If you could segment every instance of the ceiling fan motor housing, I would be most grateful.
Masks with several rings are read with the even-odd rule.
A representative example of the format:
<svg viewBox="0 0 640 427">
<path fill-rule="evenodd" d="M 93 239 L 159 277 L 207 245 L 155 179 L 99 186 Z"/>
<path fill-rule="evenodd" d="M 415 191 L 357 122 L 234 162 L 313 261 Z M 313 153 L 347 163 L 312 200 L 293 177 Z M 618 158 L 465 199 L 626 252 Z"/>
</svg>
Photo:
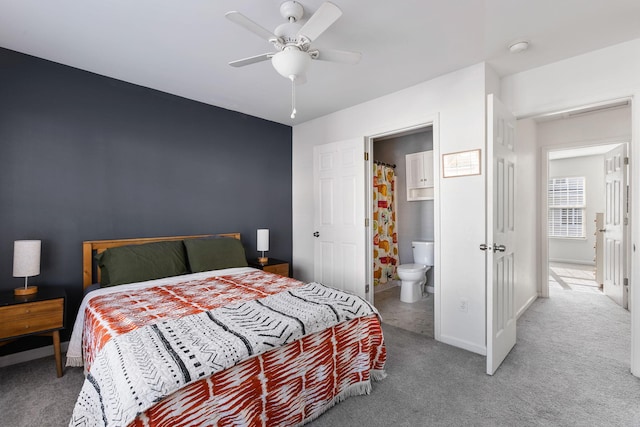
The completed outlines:
<svg viewBox="0 0 640 427">
<path fill-rule="evenodd" d="M 297 34 L 301 27 L 301 25 L 297 23 L 293 22 L 290 22 L 279 25 L 274 31 L 274 34 L 283 42 L 285 46 L 291 44 L 299 44 Z"/>
<path fill-rule="evenodd" d="M 281 4 L 280 9 L 281 16 L 283 16 L 287 21 L 291 21 L 291 18 L 293 18 L 293 22 L 295 22 L 302 18 L 304 11 L 303 6 L 299 3 L 295 1 L 286 1 Z"/>
</svg>

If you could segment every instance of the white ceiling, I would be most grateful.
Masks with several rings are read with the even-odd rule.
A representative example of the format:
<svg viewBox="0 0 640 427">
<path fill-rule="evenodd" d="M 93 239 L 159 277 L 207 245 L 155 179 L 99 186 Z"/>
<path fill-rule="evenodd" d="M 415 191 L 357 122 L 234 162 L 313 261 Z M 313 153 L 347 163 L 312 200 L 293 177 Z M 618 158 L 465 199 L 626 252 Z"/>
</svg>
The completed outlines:
<svg viewBox="0 0 640 427">
<path fill-rule="evenodd" d="M 364 56 L 356 66 L 314 60 L 307 76 L 307 83 L 298 87 L 298 117 L 294 120 L 289 119 L 291 98 L 289 81 L 277 74 L 268 61 L 236 69 L 227 65 L 228 61 L 273 51 L 268 43 L 224 18 L 225 11 L 237 10 L 270 30 L 284 22 L 279 13 L 279 0 L 0 0 L 0 46 L 99 74 L 281 123 L 293 125 L 402 89 L 464 67 L 486 61 L 502 76 L 640 37 L 640 0 L 333 0 L 345 13 L 333 26 L 313 43 L 313 47 L 360 51 Z M 508 44 L 522 38 L 530 40 L 532 46 L 527 52 L 515 55 L 508 53 Z M 300 0 L 308 18 L 324 0 Z"/>
</svg>

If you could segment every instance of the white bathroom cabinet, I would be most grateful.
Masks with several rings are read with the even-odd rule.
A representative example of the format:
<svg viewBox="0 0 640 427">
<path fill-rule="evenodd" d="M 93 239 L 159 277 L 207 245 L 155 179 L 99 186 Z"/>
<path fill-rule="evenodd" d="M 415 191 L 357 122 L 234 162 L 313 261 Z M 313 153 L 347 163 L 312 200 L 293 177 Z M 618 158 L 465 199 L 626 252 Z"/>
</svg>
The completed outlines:
<svg viewBox="0 0 640 427">
<path fill-rule="evenodd" d="M 434 198 L 433 150 L 428 151 L 406 154 L 406 169 L 407 201 L 431 200 Z"/>
</svg>

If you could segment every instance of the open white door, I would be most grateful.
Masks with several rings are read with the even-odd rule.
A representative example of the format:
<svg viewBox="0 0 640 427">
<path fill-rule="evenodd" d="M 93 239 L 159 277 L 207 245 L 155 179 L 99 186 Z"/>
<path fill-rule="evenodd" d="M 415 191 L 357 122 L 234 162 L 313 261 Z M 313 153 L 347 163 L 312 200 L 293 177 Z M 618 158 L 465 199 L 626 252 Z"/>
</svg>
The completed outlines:
<svg viewBox="0 0 640 427">
<path fill-rule="evenodd" d="M 480 247 L 487 252 L 486 268 L 487 304 L 487 328 L 486 332 L 487 348 L 487 374 L 493 375 L 516 342 L 516 321 L 514 271 L 516 234 L 515 225 L 515 192 L 516 166 L 515 143 L 515 118 L 493 94 L 488 96 L 487 107 L 487 244 Z"/>
<path fill-rule="evenodd" d="M 314 280 L 323 284 L 356 294 L 366 299 L 365 228 L 364 139 L 357 139 L 332 143 L 314 147 L 314 238 Z"/>
<path fill-rule="evenodd" d="M 604 229 L 598 230 L 604 233 L 603 239 L 604 275 L 604 293 L 624 308 L 628 308 L 628 292 L 624 289 L 626 274 L 626 244 L 625 240 L 627 216 L 627 189 L 626 144 L 622 144 L 605 154 L 605 204 Z"/>
</svg>

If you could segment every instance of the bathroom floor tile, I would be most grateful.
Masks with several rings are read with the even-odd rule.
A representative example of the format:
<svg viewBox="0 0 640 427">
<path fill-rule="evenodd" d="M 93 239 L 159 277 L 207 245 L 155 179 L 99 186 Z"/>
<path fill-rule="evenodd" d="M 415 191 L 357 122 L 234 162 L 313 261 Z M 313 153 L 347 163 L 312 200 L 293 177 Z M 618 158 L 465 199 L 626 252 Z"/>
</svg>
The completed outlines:
<svg viewBox="0 0 640 427">
<path fill-rule="evenodd" d="M 397 286 L 374 294 L 374 304 L 382 316 L 382 321 L 393 326 L 432 337 L 434 337 L 433 317 L 433 294 L 429 294 L 418 301 L 414 303 L 405 303 L 400 300 L 400 287 Z"/>
</svg>

